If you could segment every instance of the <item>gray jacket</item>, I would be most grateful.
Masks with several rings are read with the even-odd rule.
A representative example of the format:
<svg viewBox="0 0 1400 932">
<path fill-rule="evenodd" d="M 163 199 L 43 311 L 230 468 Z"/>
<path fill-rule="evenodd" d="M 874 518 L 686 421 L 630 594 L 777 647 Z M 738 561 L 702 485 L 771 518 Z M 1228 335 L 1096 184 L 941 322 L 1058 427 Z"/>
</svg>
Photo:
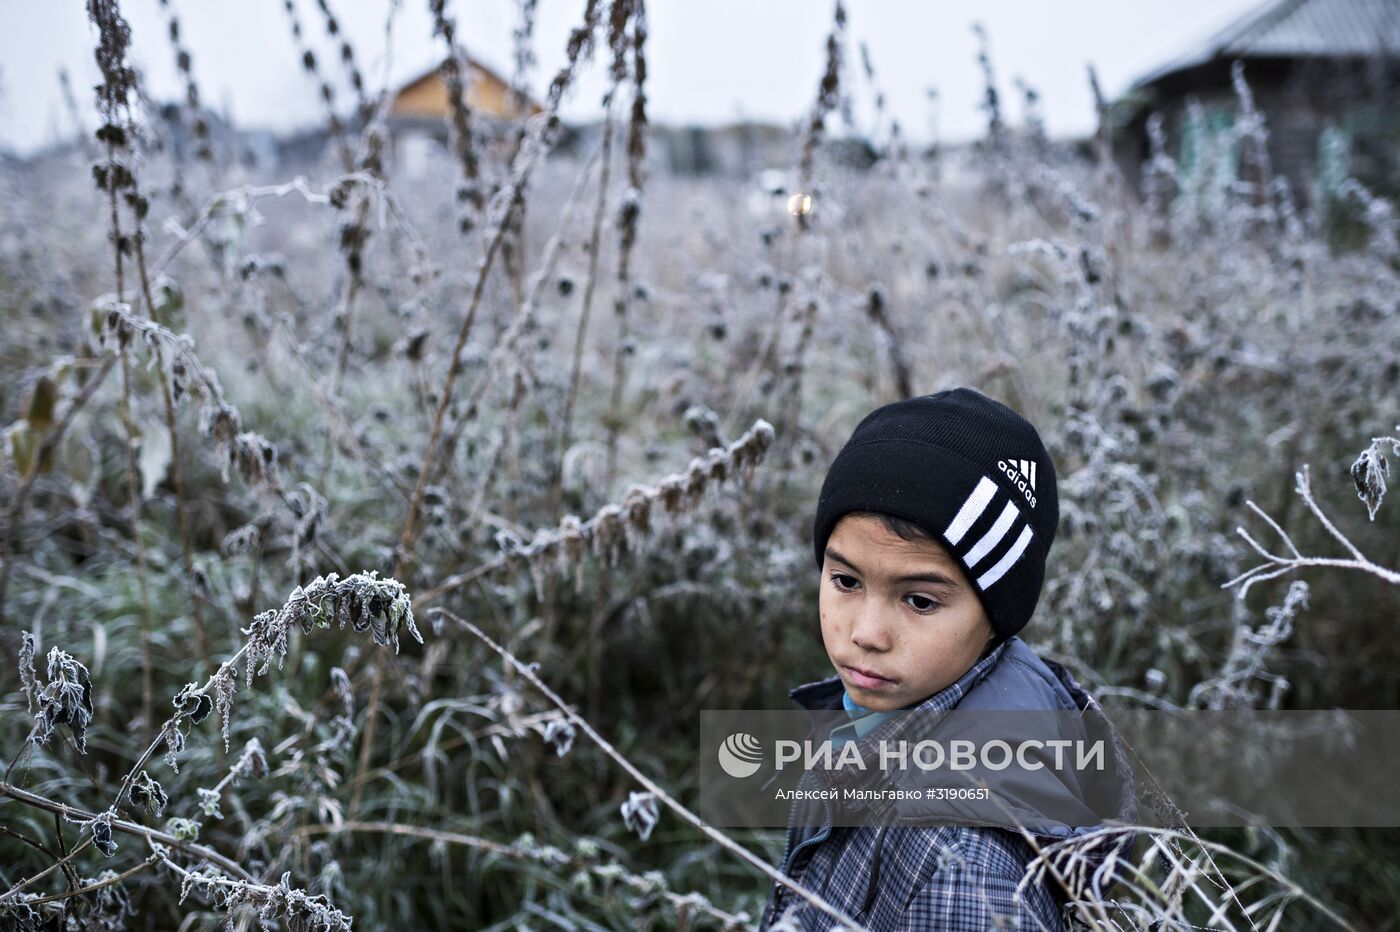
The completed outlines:
<svg viewBox="0 0 1400 932">
<path fill-rule="evenodd" d="M 829 802 L 795 801 L 781 870 L 873 931 L 928 929 L 979 932 L 999 926 L 1061 931 L 1064 892 L 1054 880 L 1017 887 L 1034 851 L 1017 829 L 977 825 L 917 824 L 927 805 L 916 801 L 889 803 L 881 819 L 856 827 L 831 825 Z M 981 709 L 1087 711 L 1102 724 L 1101 707 L 1060 664 L 1042 659 L 1018 637 L 1011 637 L 977 662 L 963 677 L 917 706 L 915 712 Z M 1105 817 L 1131 823 L 1137 818 L 1137 801 L 1121 741 L 1109 727 L 1113 750 L 1108 770 L 1093 787 L 1045 773 L 1038 783 L 1025 785 L 1007 801 L 1013 810 L 1046 811 L 1043 801 L 1052 796 L 1055 812 L 1077 814 L 1064 822 L 1041 822 L 1031 833 L 1039 844 L 1060 842 L 1101 829 Z M 774 884 L 759 929 L 767 929 L 790 907 L 800 907 L 792 917 L 802 929 L 830 929 L 835 922 L 782 885 Z M 813 712 L 841 709 L 842 681 L 836 676 L 795 687 L 789 694 L 800 706 Z M 1129 851 L 1135 836 L 1125 833 L 1112 841 L 1083 851 L 1090 870 L 1103 863 L 1111 850 Z M 884 723 L 866 736 L 869 740 L 899 738 L 904 724 Z M 837 785 L 829 774 L 803 776 L 803 785 Z M 1103 800 L 1117 803 L 1104 812 Z"/>
</svg>

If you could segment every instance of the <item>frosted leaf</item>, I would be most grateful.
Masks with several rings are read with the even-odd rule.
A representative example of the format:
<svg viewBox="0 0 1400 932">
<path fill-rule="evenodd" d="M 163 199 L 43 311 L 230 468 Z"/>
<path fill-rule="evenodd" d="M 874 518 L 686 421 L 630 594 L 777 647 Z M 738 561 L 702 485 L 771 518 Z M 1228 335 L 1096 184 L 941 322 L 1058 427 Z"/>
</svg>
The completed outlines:
<svg viewBox="0 0 1400 932">
<path fill-rule="evenodd" d="M 649 792 L 638 792 L 632 791 L 621 807 L 624 822 L 629 829 L 636 832 L 643 841 L 647 840 L 659 819 L 659 814 L 656 794 Z"/>
<path fill-rule="evenodd" d="M 1389 473 L 1389 463 L 1380 449 L 1380 441 L 1375 441 L 1362 453 L 1352 465 L 1350 471 L 1358 496 L 1367 506 L 1369 519 L 1373 520 L 1387 489 L 1387 481 Z"/>
<path fill-rule="evenodd" d="M 553 746 L 557 757 L 564 757 L 571 748 L 576 736 L 576 731 L 570 722 L 560 719 L 555 719 L 545 724 L 542 734 L 545 741 Z"/>
<path fill-rule="evenodd" d="M 354 715 L 354 700 L 352 687 L 348 675 L 345 670 L 340 667 L 334 667 L 331 672 L 331 676 L 336 693 L 343 703 L 345 716 L 352 719 Z"/>
<path fill-rule="evenodd" d="M 34 705 L 37 701 L 39 693 L 36 672 L 33 661 L 35 649 L 35 641 L 32 634 L 26 631 L 21 634 L 21 644 L 19 652 L 19 673 L 22 689 L 25 695 L 27 704 L 27 713 L 33 714 Z"/>
<path fill-rule="evenodd" d="M 36 699 L 39 709 L 35 716 L 34 744 L 45 745 L 52 735 L 54 728 L 62 724 L 68 725 L 79 751 L 85 754 L 85 732 L 92 719 L 91 683 L 87 667 L 55 646 L 48 655 L 47 668 L 48 682 L 38 694 Z"/>
<path fill-rule="evenodd" d="M 220 552 L 226 558 L 255 552 L 260 545 L 262 533 L 256 524 L 246 524 L 228 533 L 223 539 L 220 546 Z"/>
<path fill-rule="evenodd" d="M 118 846 L 113 838 L 112 829 L 113 812 L 109 809 L 97 815 L 91 820 L 74 819 L 70 818 L 68 820 L 91 832 L 94 845 L 107 857 L 111 857 L 116 851 Z"/>
<path fill-rule="evenodd" d="M 165 822 L 164 831 L 182 841 L 191 842 L 198 840 L 200 824 L 194 820 L 178 817 L 172 817 Z"/>
<path fill-rule="evenodd" d="M 152 816 L 160 816 L 169 801 L 167 795 L 159 783 L 152 778 L 144 768 L 139 775 L 132 783 L 128 791 L 129 798 L 133 805 L 145 807 Z"/>
<path fill-rule="evenodd" d="M 229 733 L 234 695 L 237 689 L 237 683 L 232 668 L 221 668 L 214 678 L 213 685 L 215 693 L 215 702 L 220 714 L 221 722 L 221 733 L 225 746 L 225 751 L 229 751 Z"/>
<path fill-rule="evenodd" d="M 189 683 L 172 699 L 172 703 L 181 716 L 188 717 L 193 724 L 197 724 L 203 721 L 214 708 L 214 701 L 194 683 Z"/>
<path fill-rule="evenodd" d="M 222 819 L 223 815 L 219 807 L 221 795 L 218 791 L 205 788 L 197 788 L 200 810 L 205 816 L 216 819 Z"/>
<path fill-rule="evenodd" d="M 246 773 L 255 778 L 265 777 L 269 771 L 269 767 L 265 751 L 259 740 L 254 737 L 249 739 L 245 746 L 243 754 L 235 768 L 238 773 Z"/>
<path fill-rule="evenodd" d="M 178 756 L 185 746 L 185 733 L 181 731 L 178 719 L 169 724 L 165 731 L 168 749 L 164 757 L 165 762 L 175 773 L 179 773 L 178 764 Z"/>
<path fill-rule="evenodd" d="M 266 673 L 275 654 L 280 667 L 285 659 L 288 631 L 294 623 L 305 633 L 337 624 L 343 626 L 347 618 L 356 630 L 370 629 L 375 642 L 383 646 L 392 645 L 398 654 L 400 630 L 405 629 L 421 644 L 422 637 L 414 622 L 410 596 L 401 583 L 393 579 L 379 579 L 375 570 L 340 579 L 336 572 L 319 577 L 304 587 L 297 586 L 281 609 L 265 611 L 255 616 L 251 627 L 240 629 L 249 637 L 245 670 L 247 685 L 251 686 L 255 664 L 261 661 L 257 674 Z"/>
</svg>

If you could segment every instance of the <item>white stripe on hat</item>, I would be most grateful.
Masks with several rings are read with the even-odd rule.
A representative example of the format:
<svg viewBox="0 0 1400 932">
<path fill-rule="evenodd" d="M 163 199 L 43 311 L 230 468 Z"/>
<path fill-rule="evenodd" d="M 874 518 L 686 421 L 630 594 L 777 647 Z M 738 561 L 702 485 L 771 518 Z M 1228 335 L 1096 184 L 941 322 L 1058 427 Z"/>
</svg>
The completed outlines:
<svg viewBox="0 0 1400 932">
<path fill-rule="evenodd" d="M 1011 527 L 1018 515 L 1015 503 L 1009 500 L 995 523 L 966 555 L 965 560 L 968 569 L 972 568 L 996 546 Z"/>
<path fill-rule="evenodd" d="M 1033 459 L 1030 463 L 1030 482 L 1032 489 L 1035 489 L 1036 483 L 1036 471 L 1037 463 Z"/>
<path fill-rule="evenodd" d="M 998 580 L 1014 565 L 1024 552 L 1032 536 L 1032 528 L 1028 525 L 1022 529 L 1018 538 L 1000 560 L 977 580 L 977 584 L 981 589 L 985 590 Z"/>
<path fill-rule="evenodd" d="M 965 501 L 945 532 L 945 536 L 950 544 L 957 544 L 983 512 L 995 493 L 997 485 L 989 478 L 983 475 L 972 492 Z"/>
</svg>

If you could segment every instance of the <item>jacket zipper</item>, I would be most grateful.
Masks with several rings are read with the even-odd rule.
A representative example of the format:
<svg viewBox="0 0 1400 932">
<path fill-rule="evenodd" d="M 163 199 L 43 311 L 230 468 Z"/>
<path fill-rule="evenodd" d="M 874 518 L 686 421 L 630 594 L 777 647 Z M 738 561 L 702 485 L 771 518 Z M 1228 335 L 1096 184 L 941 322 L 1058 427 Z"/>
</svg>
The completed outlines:
<svg viewBox="0 0 1400 932">
<path fill-rule="evenodd" d="M 795 800 L 789 814 L 787 838 L 783 857 L 781 863 L 781 872 L 790 877 L 789 863 L 801 850 L 824 841 L 829 837 L 831 830 L 831 810 L 829 801 L 823 797 L 824 823 L 817 834 L 792 848 L 793 829 L 798 802 Z M 783 899 L 789 891 L 787 887 L 780 885 L 775 899 L 772 919 L 776 920 L 783 907 Z M 811 774 L 804 773 L 797 786 L 800 790 Z"/>
</svg>

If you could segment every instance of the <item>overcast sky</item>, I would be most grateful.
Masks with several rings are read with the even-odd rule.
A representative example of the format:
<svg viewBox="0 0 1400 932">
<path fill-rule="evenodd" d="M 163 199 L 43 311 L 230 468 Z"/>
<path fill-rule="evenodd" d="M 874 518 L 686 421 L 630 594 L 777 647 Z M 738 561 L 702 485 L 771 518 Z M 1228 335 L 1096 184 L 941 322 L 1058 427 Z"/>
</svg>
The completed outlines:
<svg viewBox="0 0 1400 932">
<path fill-rule="evenodd" d="M 1019 76 L 1039 91 L 1049 132 L 1059 136 L 1088 132 L 1094 119 L 1084 66 L 1094 62 L 1109 95 L 1119 93 L 1145 72 L 1192 47 L 1260 0 L 977 0 L 847 0 L 851 58 L 859 117 L 868 121 L 871 93 L 860 74 L 856 42 L 867 42 L 880 86 L 908 137 L 925 140 L 933 127 L 945 142 L 972 138 L 982 126 L 973 18 L 986 25 L 1001 91 L 1015 120 L 1021 109 L 1012 81 Z M 830 0 L 650 0 L 648 63 L 650 112 L 654 121 L 715 124 L 742 116 L 791 123 L 810 106 L 820 76 L 832 7 Z M 321 111 L 317 92 L 299 65 L 282 0 L 173 0 L 204 100 L 245 127 L 294 128 L 316 121 Z M 98 79 L 91 51 L 95 37 L 82 0 L 0 0 L 0 147 L 26 153 L 74 132 L 57 80 L 60 67 L 70 71 L 86 128 L 95 127 L 91 87 Z M 403 0 L 386 60 L 385 22 L 390 0 L 331 0 L 372 87 L 393 84 L 432 65 L 440 54 L 440 40 L 433 38 L 427 0 Z M 457 0 L 448 4 L 468 52 L 510 75 L 515 0 Z M 158 100 L 182 95 L 158 0 L 124 0 L 121 7 L 132 28 L 132 54 Z M 568 33 L 580 15 L 584 0 L 539 0 L 532 88 L 540 93 L 561 62 Z M 565 105 L 566 121 L 597 116 L 606 66 L 599 56 Z M 324 70 L 341 79 L 315 0 L 294 0 L 306 34 L 314 39 Z M 936 124 L 931 118 L 927 89 L 937 88 Z"/>
</svg>

